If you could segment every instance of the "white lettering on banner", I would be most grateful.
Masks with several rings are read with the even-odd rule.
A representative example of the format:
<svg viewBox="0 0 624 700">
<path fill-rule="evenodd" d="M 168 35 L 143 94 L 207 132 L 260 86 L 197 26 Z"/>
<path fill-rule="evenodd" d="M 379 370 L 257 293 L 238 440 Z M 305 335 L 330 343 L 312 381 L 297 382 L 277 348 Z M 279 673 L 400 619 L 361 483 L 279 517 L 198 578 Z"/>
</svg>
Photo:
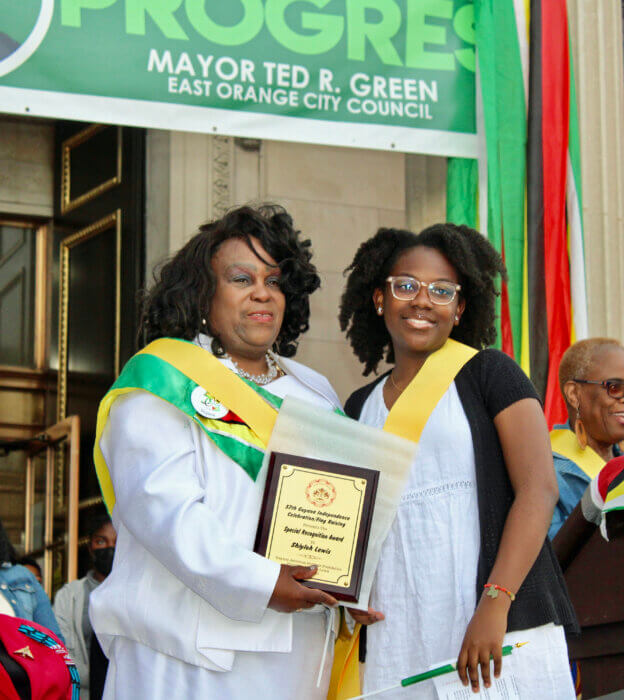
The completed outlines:
<svg viewBox="0 0 624 700">
<path fill-rule="evenodd" d="M 305 67 L 301 66 L 270 62 L 263 62 L 266 72 L 267 83 L 270 85 L 276 84 L 281 87 L 304 88 L 308 86 L 310 77 L 308 71 Z"/>
<path fill-rule="evenodd" d="M 350 85 L 351 92 L 358 97 L 368 97 L 398 100 L 417 100 L 424 101 L 428 99 L 434 102 L 438 102 L 438 92 L 437 81 L 433 80 L 428 83 L 426 81 L 409 78 L 388 77 L 376 75 L 372 76 L 372 85 L 370 76 L 364 73 L 356 73 L 351 76 Z"/>
<path fill-rule="evenodd" d="M 200 54 L 196 54 L 198 65 L 194 65 L 192 58 L 187 52 L 181 52 L 174 67 L 174 60 L 170 50 L 164 50 L 160 56 L 157 49 L 150 49 L 147 67 L 148 72 L 168 73 L 177 75 L 183 71 L 194 77 L 199 72 L 203 78 L 208 78 L 212 69 L 219 79 L 227 81 L 239 79 L 240 81 L 254 83 L 255 79 L 254 73 L 255 69 L 255 63 L 247 58 L 238 60 L 227 56 L 222 56 L 215 59 L 214 55 L 203 56 Z"/>
<path fill-rule="evenodd" d="M 241 59 L 240 64 L 234 59 L 230 57 L 220 57 L 215 64 L 215 70 L 219 78 L 227 81 L 236 79 L 240 77 L 240 80 L 244 82 L 255 82 L 254 74 L 255 66 L 251 60 L 247 59 Z"/>
<path fill-rule="evenodd" d="M 304 106 L 309 109 L 314 110 L 330 111 L 337 112 L 342 98 L 338 96 L 314 93 L 309 92 L 304 95 L 303 102 Z"/>
<path fill-rule="evenodd" d="M 173 73 L 173 68 L 171 54 L 169 50 L 164 51 L 160 58 L 156 49 L 151 49 L 149 54 L 147 71 L 151 72 L 155 70 L 160 73 L 164 72 Z"/>
<path fill-rule="evenodd" d="M 274 104 L 280 106 L 286 106 L 295 107 L 299 106 L 299 92 L 292 90 L 287 90 L 280 88 L 272 88 L 248 86 L 246 87 L 238 83 L 219 83 L 216 88 L 216 93 L 219 98 L 226 100 L 232 99 L 241 102 L 252 102 L 258 104 Z"/>
<path fill-rule="evenodd" d="M 358 115 L 363 114 L 370 116 L 384 116 L 401 117 L 406 116 L 413 119 L 429 120 L 433 118 L 430 112 L 428 103 L 401 102 L 385 100 L 380 100 L 351 98 L 346 103 L 347 109 L 350 113 Z"/>
<path fill-rule="evenodd" d="M 180 79 L 175 76 L 169 76 L 168 81 L 168 92 L 174 94 L 185 94 L 210 97 L 212 81 L 197 79 L 191 81 L 187 78 Z"/>
<path fill-rule="evenodd" d="M 341 88 L 336 88 L 335 91 L 332 84 L 334 77 L 333 72 L 326 68 L 321 68 L 319 71 L 319 90 L 322 92 L 339 92 Z"/>
<path fill-rule="evenodd" d="M 406 118 L 424 121 L 432 120 L 431 104 L 438 102 L 438 86 L 436 81 L 426 81 L 413 78 L 389 77 L 358 72 L 352 75 L 349 82 L 351 96 L 346 97 L 343 107 L 343 97 L 336 94 L 341 88 L 332 88 L 333 74 L 329 69 L 319 68 L 319 91 L 302 92 L 311 82 L 310 72 L 302 66 L 266 61 L 262 64 L 267 85 L 256 85 L 254 61 L 247 59 L 234 59 L 228 56 L 220 56 L 196 54 L 196 63 L 186 51 L 174 56 L 169 49 L 160 53 L 155 49 L 150 49 L 147 67 L 148 72 L 168 73 L 167 91 L 171 94 L 211 97 L 243 103 L 268 104 L 297 108 L 301 107 L 312 112 L 338 113 L 341 107 L 354 115 L 372 117 Z M 217 83 L 209 79 L 213 74 L 221 80 Z M 177 77 L 184 72 L 190 77 Z M 201 74 L 202 79 L 194 77 Z"/>
<path fill-rule="evenodd" d="M 207 56 L 205 57 L 200 54 L 197 54 L 197 58 L 200 63 L 202 70 L 202 77 L 207 78 L 209 73 L 210 67 L 214 59 L 214 55 Z"/>
<path fill-rule="evenodd" d="M 192 63 L 190 58 L 186 52 L 182 52 L 177 63 L 174 73 L 178 74 L 181 72 L 188 72 L 191 76 L 195 76 L 195 71 Z"/>
</svg>

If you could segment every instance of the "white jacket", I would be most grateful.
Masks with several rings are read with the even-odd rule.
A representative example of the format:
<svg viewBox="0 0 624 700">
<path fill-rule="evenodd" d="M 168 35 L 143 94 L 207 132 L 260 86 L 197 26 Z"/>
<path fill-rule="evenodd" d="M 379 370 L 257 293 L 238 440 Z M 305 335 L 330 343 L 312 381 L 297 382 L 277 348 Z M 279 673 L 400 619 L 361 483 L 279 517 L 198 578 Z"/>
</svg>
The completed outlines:
<svg viewBox="0 0 624 700">
<path fill-rule="evenodd" d="M 279 565 L 252 552 L 264 485 L 263 473 L 255 483 L 237 464 L 216 448 L 200 427 L 178 409 L 148 393 L 138 390 L 116 400 L 112 407 L 109 420 L 100 444 L 114 484 L 116 503 L 112 517 L 118 535 L 113 570 L 90 598 L 90 617 L 105 654 L 117 634 L 191 664 L 215 671 L 231 670 L 236 651 L 291 651 L 292 617 L 267 609 L 280 569 Z M 268 388 L 276 394 L 281 383 L 288 394 L 331 408 L 341 404 L 325 377 L 294 361 L 278 358 L 289 376 Z"/>
</svg>

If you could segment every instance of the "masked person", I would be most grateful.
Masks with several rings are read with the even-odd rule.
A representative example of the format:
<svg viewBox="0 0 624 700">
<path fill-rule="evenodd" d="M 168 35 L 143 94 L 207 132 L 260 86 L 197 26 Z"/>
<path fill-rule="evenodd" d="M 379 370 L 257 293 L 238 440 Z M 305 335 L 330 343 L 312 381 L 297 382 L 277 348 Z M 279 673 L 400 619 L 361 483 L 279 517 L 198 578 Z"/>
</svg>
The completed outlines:
<svg viewBox="0 0 624 700">
<path fill-rule="evenodd" d="M 54 611 L 71 656 L 74 660 L 78 669 L 81 681 L 81 700 L 89 700 L 89 659 L 93 633 L 88 613 L 90 595 L 95 590 L 111 571 L 117 535 L 110 518 L 104 510 L 91 517 L 88 525 L 89 549 L 93 562 L 93 568 L 88 571 L 85 577 L 68 583 L 57 592 L 54 603 Z"/>
</svg>

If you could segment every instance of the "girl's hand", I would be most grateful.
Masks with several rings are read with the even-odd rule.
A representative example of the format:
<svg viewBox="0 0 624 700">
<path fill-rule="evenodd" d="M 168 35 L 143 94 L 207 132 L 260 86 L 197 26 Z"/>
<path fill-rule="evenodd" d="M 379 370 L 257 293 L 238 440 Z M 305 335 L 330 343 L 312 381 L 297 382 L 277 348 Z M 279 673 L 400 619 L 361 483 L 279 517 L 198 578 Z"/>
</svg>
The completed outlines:
<svg viewBox="0 0 624 700">
<path fill-rule="evenodd" d="M 494 662 L 494 676 L 499 677 L 502 666 L 502 643 L 507 627 L 507 618 L 509 607 L 511 602 L 506 594 L 493 599 L 483 594 L 475 612 L 467 628 L 457 662 L 457 669 L 462 683 L 466 686 L 470 682 L 474 693 L 479 692 L 479 665 L 485 688 L 491 687 L 490 666 L 491 656 Z"/>
<path fill-rule="evenodd" d="M 351 608 L 347 608 L 348 611 L 357 623 L 364 625 L 370 625 L 385 619 L 384 614 L 369 607 L 368 611 L 356 610 Z"/>
</svg>

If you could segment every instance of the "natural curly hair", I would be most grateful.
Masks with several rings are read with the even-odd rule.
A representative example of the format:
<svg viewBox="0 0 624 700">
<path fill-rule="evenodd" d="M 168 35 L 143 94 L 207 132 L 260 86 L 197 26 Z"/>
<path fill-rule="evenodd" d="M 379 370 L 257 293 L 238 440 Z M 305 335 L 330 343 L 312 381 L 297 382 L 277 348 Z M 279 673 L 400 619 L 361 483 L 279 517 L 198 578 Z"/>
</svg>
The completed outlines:
<svg viewBox="0 0 624 700">
<path fill-rule="evenodd" d="M 197 233 L 173 257 L 154 273 L 155 285 L 144 295 L 138 341 L 140 347 L 160 337 L 172 337 L 192 340 L 201 332 L 208 332 L 213 336 L 212 351 L 219 356 L 225 352 L 216 330 L 202 325 L 202 318 L 208 318 L 211 300 L 216 290 L 216 279 L 211 264 L 211 259 L 222 244 L 232 238 L 241 238 L 264 263 L 250 238 L 255 237 L 280 267 L 280 288 L 285 297 L 285 315 L 273 350 L 288 358 L 296 354 L 298 336 L 309 329 L 309 295 L 320 287 L 320 279 L 311 260 L 312 255 L 310 240 L 301 240 L 299 231 L 295 230 L 291 216 L 282 207 L 275 205 L 263 205 L 256 208 L 244 206 L 231 210 L 218 220 L 202 225 Z"/>
<path fill-rule="evenodd" d="M 386 280 L 399 257 L 407 250 L 417 246 L 424 246 L 439 251 L 456 270 L 461 286 L 460 296 L 465 300 L 465 309 L 460 322 L 451 332 L 451 338 L 479 349 L 493 343 L 496 337 L 495 316 L 495 303 L 497 294 L 496 277 L 507 279 L 506 269 L 501 257 L 483 235 L 471 228 L 450 223 L 441 223 L 430 226 L 418 234 L 400 229 L 380 228 L 374 236 L 361 244 L 352 262 L 345 271 L 348 276 L 340 307 L 339 321 L 357 357 L 364 365 L 364 376 L 375 370 L 384 356 L 387 362 L 394 363 L 394 350 L 383 317 L 376 315 L 372 299 L 375 289 L 384 288 Z"/>
</svg>

